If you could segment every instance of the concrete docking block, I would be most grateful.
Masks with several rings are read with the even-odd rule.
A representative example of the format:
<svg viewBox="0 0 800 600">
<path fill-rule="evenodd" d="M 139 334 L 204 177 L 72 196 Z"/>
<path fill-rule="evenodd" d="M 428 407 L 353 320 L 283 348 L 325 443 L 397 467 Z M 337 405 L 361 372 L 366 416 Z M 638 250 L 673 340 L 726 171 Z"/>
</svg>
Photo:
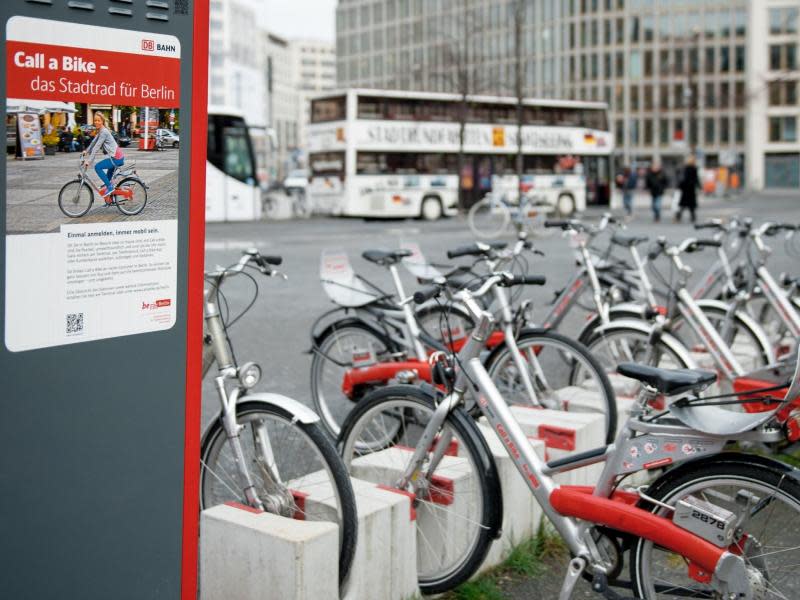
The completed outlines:
<svg viewBox="0 0 800 600">
<path fill-rule="evenodd" d="M 500 478 L 503 502 L 503 512 L 502 535 L 499 539 L 494 541 L 490 550 L 478 573 L 481 573 L 503 562 L 514 547 L 533 536 L 536 532 L 542 516 L 542 512 L 525 480 L 516 468 L 505 447 L 496 434 L 487 424 L 479 424 L 479 428 L 486 440 L 496 464 Z M 531 440 L 531 445 L 540 457 L 544 458 L 545 449 L 544 442 L 537 440 Z"/>
<path fill-rule="evenodd" d="M 511 412 L 529 438 L 544 441 L 546 461 L 553 460 L 605 445 L 605 416 L 601 413 L 561 411 L 513 406 Z M 593 485 L 602 470 L 602 463 L 556 475 L 555 479 L 559 484 Z"/>
<path fill-rule="evenodd" d="M 338 574 L 339 536 L 335 523 L 292 519 L 263 512 L 242 505 L 220 505 L 201 512 L 200 563 L 200 600 L 334 600 L 339 597 Z"/>
<path fill-rule="evenodd" d="M 469 495 L 470 490 L 478 491 L 473 479 L 473 470 L 464 457 L 456 456 L 457 446 L 451 446 L 449 453 L 444 456 L 436 471 L 430 491 L 426 498 L 417 498 L 416 511 L 416 550 L 418 569 L 451 561 L 452 547 L 462 547 L 470 530 L 464 524 L 478 522 L 480 515 L 476 514 L 477 502 Z M 395 447 L 353 459 L 350 471 L 355 477 L 378 485 L 386 491 L 404 496 L 408 493 L 392 489 L 412 456 L 413 449 L 400 446 Z"/>
</svg>

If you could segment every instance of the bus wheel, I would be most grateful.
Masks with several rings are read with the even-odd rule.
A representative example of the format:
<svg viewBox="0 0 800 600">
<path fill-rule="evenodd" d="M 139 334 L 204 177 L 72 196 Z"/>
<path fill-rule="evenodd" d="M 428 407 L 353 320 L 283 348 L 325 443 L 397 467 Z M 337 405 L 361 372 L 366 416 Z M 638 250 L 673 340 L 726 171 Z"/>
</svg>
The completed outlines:
<svg viewBox="0 0 800 600">
<path fill-rule="evenodd" d="M 443 212 L 441 203 L 438 197 L 428 196 L 423 199 L 421 207 L 421 213 L 420 215 L 423 220 L 430 221 L 438 220 L 442 216 Z"/>
<path fill-rule="evenodd" d="M 556 207 L 559 214 L 566 217 L 572 215 L 575 209 L 575 205 L 574 198 L 569 194 L 561 194 L 558 198 Z"/>
</svg>

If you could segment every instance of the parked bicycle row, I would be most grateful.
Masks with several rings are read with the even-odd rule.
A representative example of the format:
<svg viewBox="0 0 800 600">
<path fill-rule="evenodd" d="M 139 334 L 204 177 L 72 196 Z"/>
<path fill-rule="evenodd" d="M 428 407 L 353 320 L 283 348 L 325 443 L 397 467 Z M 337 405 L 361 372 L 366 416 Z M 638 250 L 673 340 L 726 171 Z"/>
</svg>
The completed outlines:
<svg viewBox="0 0 800 600">
<path fill-rule="evenodd" d="M 227 333 L 232 322 L 221 288 L 226 278 L 254 269 L 271 276 L 280 260 L 250 250 L 237 265 L 208 274 L 205 369 L 217 361 L 221 416 L 203 437 L 203 507 L 231 499 L 282 515 L 337 521 L 340 525 L 340 579 L 344 587 L 356 542 L 355 501 L 346 474 L 409 494 L 417 512 L 417 563 L 420 588 L 425 594 L 447 591 L 475 574 L 501 531 L 504 500 L 487 436 L 496 436 L 572 555 L 561 596 L 568 599 L 582 573 L 605 598 L 620 598 L 615 589 L 626 588 L 638 598 L 709 597 L 796 598 L 800 584 L 792 573 L 800 551 L 800 481 L 794 468 L 765 455 L 800 439 L 799 380 L 796 348 L 800 327 L 797 280 L 769 272 L 767 240 L 783 234 L 792 253 L 796 225 L 736 219 L 699 224 L 696 237 L 676 242 L 633 235 L 608 214 L 594 225 L 578 220 L 546 221 L 543 226 L 562 233 L 575 252 L 576 270 L 542 319 L 524 288 L 552 284 L 541 274 L 544 257 L 523 231 L 513 243 L 478 243 L 452 248 L 441 262 L 428 261 L 414 241 L 392 249 L 364 250 L 362 258 L 385 269 L 392 289 L 357 274 L 345 252 L 331 249 L 322 254 L 320 272 L 323 289 L 337 307 L 319 317 L 312 328 L 311 394 L 317 414 L 281 395 L 251 393 L 261 374 L 254 364 L 237 362 Z M 589 412 L 602 421 L 606 446 L 548 461 L 536 454 L 519 422 L 520 411 L 533 408 L 548 414 Z M 593 465 L 603 465 L 592 488 L 556 484 L 552 477 Z M 684 256 L 701 251 L 716 251 L 717 262 L 695 283 Z M 567 314 L 588 303 L 592 314 L 576 337 L 559 330 Z M 405 288 L 400 269 L 406 269 L 422 286 L 410 294 Z M 340 461 L 322 428 L 336 440 Z"/>
</svg>

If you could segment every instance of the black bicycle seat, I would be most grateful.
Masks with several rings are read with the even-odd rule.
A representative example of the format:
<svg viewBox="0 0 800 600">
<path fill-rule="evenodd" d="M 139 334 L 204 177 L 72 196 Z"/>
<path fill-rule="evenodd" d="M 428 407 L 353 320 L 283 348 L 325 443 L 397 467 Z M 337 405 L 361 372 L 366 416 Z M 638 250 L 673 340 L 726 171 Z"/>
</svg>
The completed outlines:
<svg viewBox="0 0 800 600">
<path fill-rule="evenodd" d="M 652 386 L 659 392 L 669 396 L 691 391 L 699 390 L 716 381 L 717 375 L 713 372 L 691 369 L 665 369 L 634 363 L 620 363 L 617 368 L 617 372 L 624 376 L 634 379 Z"/>
<path fill-rule="evenodd" d="M 649 238 L 645 236 L 626 235 L 618 233 L 614 233 L 614 234 L 611 238 L 611 242 L 621 246 L 630 247 L 636 246 L 642 243 L 647 241 Z"/>
<path fill-rule="evenodd" d="M 407 249 L 402 249 L 393 251 L 375 250 L 367 250 L 362 253 L 362 257 L 367 260 L 381 266 L 389 266 L 397 263 L 403 258 L 413 255 L 412 251 Z"/>
</svg>

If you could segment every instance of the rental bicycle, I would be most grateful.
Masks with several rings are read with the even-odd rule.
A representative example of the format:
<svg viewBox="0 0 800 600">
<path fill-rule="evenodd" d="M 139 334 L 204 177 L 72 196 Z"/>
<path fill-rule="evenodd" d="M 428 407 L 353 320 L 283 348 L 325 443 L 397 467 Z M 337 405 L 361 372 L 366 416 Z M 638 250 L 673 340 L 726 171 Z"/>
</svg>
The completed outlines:
<svg viewBox="0 0 800 600">
<path fill-rule="evenodd" d="M 339 527 L 339 585 L 344 588 L 354 556 L 357 536 L 357 518 L 354 494 L 347 472 L 332 443 L 319 426 L 319 416 L 295 400 L 276 393 L 255 393 L 251 391 L 261 378 L 261 368 L 255 363 L 237 361 L 229 335 L 229 328 L 253 306 L 258 293 L 257 282 L 246 267 L 268 277 L 281 276 L 272 266 L 281 264 L 281 257 L 262 256 L 255 248 L 245 252 L 236 265 L 206 273 L 203 367 L 204 376 L 216 362 L 218 370 L 214 378 L 222 410 L 203 433 L 201 444 L 201 509 L 224 503 L 235 502 L 282 516 L 302 520 L 335 522 Z M 227 279 L 236 275 L 248 278 L 255 285 L 255 295 L 251 303 L 235 318 L 225 317 L 228 305 L 220 288 Z"/>
<path fill-rule="evenodd" d="M 729 441 L 776 441 L 783 435 L 773 424 L 774 411 L 755 413 L 726 411 L 722 401 L 695 397 L 715 380 L 715 373 L 692 370 L 668 370 L 629 363 L 618 366 L 619 373 L 643 384 L 629 417 L 612 444 L 548 462 L 539 457 L 478 357 L 492 326 L 492 315 L 481 309 L 467 289 L 453 295 L 474 314 L 478 324 L 456 360 L 445 364 L 448 391 L 402 384 L 375 391 L 354 409 L 343 428 L 338 447 L 352 474 L 413 494 L 417 515 L 419 585 L 424 593 L 441 593 L 470 578 L 481 565 L 503 520 L 497 469 L 482 433 L 465 411 L 476 407 L 485 418 L 487 435 L 496 435 L 546 516 L 563 539 L 572 556 L 558 599 L 568 600 L 582 574 L 591 580 L 593 589 L 609 600 L 621 600 L 613 587 L 627 587 L 636 597 L 651 600 L 684 597 L 730 599 L 798 598 L 800 592 L 796 569 L 800 555 L 800 470 L 766 457 L 723 451 Z M 556 485 L 553 475 L 604 462 L 602 473 L 595 487 Z M 628 475 L 647 470 L 653 477 L 651 485 L 626 488 L 622 485 Z M 791 387 L 779 405 L 795 402 L 800 394 L 800 369 L 796 368 Z M 415 294 L 418 303 L 441 293 L 441 285 Z M 666 409 L 655 408 L 654 401 L 665 395 L 673 400 Z M 628 581 L 621 577 L 626 562 L 631 573 Z M 486 280 L 478 294 L 499 281 Z M 480 393 L 466 394 L 473 387 Z"/>
<path fill-rule="evenodd" d="M 141 213 L 147 202 L 148 195 L 147 191 L 148 187 L 136 173 L 135 163 L 127 167 L 117 169 L 111 179 L 112 191 L 110 195 L 110 201 L 105 202 L 105 207 L 115 206 L 123 215 L 132 216 Z M 76 218 L 84 216 L 90 209 L 94 201 L 95 193 L 102 197 L 100 189 L 88 174 L 86 164 L 81 160 L 78 174 L 76 178 L 66 183 L 59 192 L 58 203 L 60 209 L 67 217 Z"/>
</svg>

